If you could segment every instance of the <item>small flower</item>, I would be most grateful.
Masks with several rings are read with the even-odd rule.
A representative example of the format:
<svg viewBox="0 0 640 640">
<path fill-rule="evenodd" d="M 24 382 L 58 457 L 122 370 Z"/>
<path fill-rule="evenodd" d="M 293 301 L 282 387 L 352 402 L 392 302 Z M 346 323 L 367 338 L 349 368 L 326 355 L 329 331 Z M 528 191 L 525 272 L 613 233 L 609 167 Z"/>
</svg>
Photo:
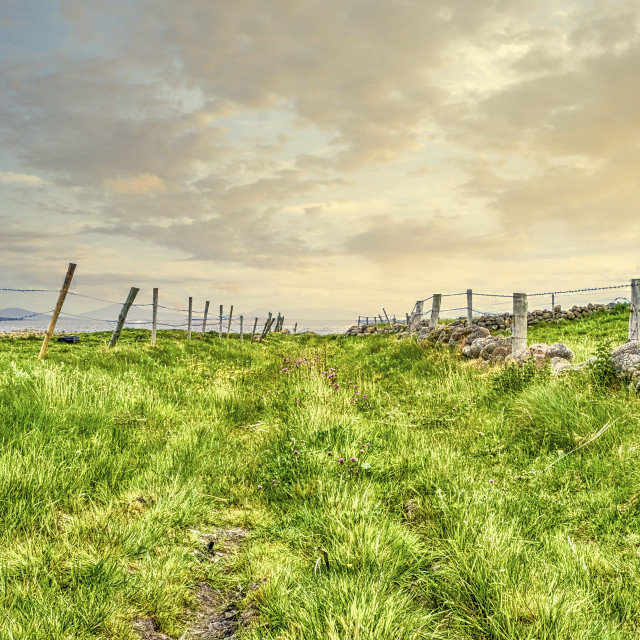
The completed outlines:
<svg viewBox="0 0 640 640">
<path fill-rule="evenodd" d="M 490 484 L 494 484 L 494 480 L 492 479 L 490 479 L 489 482 Z"/>
<path fill-rule="evenodd" d="M 343 464 L 344 462 L 344 458 L 339 458 L 338 462 L 340 463 L 338 464 Z"/>
<path fill-rule="evenodd" d="M 364 446 L 369 447 L 370 445 L 370 443 L 366 443 L 366 445 Z"/>
<path fill-rule="evenodd" d="M 359 460 L 355 457 L 351 457 L 350 460 L 350 461 L 355 463 L 356 462 Z"/>
<path fill-rule="evenodd" d="M 299 451 L 298 450 L 294 450 L 294 455 L 299 455 Z"/>
<path fill-rule="evenodd" d="M 261 490 L 263 487 L 262 485 L 258 485 L 257 488 L 257 489 Z"/>
<path fill-rule="evenodd" d="M 332 451 L 328 451 L 327 454 L 328 456 L 332 456 L 332 454 L 333 456 Z"/>
<path fill-rule="evenodd" d="M 364 449 L 360 449 L 360 453 L 363 453 L 361 454 L 365 453 L 365 450 Z"/>
</svg>

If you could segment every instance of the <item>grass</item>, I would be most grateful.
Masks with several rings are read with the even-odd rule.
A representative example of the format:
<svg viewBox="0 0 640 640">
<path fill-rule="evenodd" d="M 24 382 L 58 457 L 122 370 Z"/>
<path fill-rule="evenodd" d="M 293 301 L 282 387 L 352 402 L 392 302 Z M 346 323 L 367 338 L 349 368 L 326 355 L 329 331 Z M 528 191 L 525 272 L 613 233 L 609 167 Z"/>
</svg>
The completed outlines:
<svg viewBox="0 0 640 640">
<path fill-rule="evenodd" d="M 252 614 L 253 623 L 238 631 L 238 638 L 259 639 L 593 639 L 640 639 L 640 512 L 639 507 L 640 401 L 624 384 L 610 384 L 589 369 L 553 379 L 545 370 L 479 369 L 444 349 L 374 335 L 368 337 L 270 336 L 268 345 L 197 337 L 187 343 L 183 332 L 161 332 L 157 347 L 148 345 L 148 331 L 125 330 L 117 350 L 107 350 L 108 334 L 87 334 L 79 345 L 52 344 L 46 360 L 38 363 L 39 340 L 0 338 L 0 639 L 138 638 L 132 624 L 137 617 L 153 618 L 157 628 L 177 639 L 190 627 L 190 610 L 197 606 L 197 583 L 206 581 L 222 594 L 234 594 L 235 607 Z M 601 341 L 625 342 L 627 311 L 619 309 L 577 322 L 530 327 L 529 342 L 566 342 L 582 360 L 595 354 Z M 250 533 L 237 551 L 216 563 L 197 533 L 240 526 Z M 599 438 L 563 458 L 607 424 L 611 425 Z M 318 546 L 328 551 L 328 568 Z"/>
</svg>

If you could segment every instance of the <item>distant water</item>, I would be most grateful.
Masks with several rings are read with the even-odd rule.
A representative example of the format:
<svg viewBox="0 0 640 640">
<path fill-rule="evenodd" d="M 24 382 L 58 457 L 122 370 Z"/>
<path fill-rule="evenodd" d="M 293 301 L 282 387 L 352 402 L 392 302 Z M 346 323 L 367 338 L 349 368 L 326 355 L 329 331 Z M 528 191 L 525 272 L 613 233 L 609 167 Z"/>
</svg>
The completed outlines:
<svg viewBox="0 0 640 640">
<path fill-rule="evenodd" d="M 338 334 L 344 333 L 350 327 L 357 324 L 357 320 L 298 320 L 297 333 L 310 331 L 321 335 Z M 85 320 L 77 318 L 60 318 L 56 325 L 56 332 L 86 333 L 91 332 L 112 331 L 115 326 L 115 322 Z M 49 318 L 32 318 L 22 321 L 0 321 L 0 334 L 14 331 L 31 330 L 43 331 L 48 328 Z M 125 328 L 134 328 L 151 329 L 151 323 L 135 322 L 136 323 L 125 324 Z M 217 331 L 219 326 L 216 320 L 207 323 L 207 331 Z M 285 320 L 284 328 L 293 332 L 295 321 Z M 244 335 L 252 333 L 253 322 L 244 324 Z M 195 332 L 201 331 L 201 323 L 194 323 L 191 329 Z M 239 328 L 235 321 L 232 324 L 232 333 L 239 333 Z M 258 330 L 262 330 L 266 318 L 258 321 Z M 159 331 L 173 327 L 158 326 Z M 172 328 L 186 330 L 186 326 Z M 226 333 L 226 322 L 222 327 Z"/>
</svg>

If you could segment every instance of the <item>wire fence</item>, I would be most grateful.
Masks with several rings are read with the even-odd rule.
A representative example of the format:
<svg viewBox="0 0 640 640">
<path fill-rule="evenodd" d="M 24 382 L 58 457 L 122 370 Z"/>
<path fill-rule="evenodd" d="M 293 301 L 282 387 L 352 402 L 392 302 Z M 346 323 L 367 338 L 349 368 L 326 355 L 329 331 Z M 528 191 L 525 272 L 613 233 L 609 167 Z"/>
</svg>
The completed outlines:
<svg viewBox="0 0 640 640">
<path fill-rule="evenodd" d="M 54 310 L 51 306 L 61 291 L 55 289 L 0 287 L 0 308 L 4 306 L 4 311 L 0 311 L 0 333 L 28 330 L 45 331 Z M 188 318 L 189 308 L 158 304 L 156 326 L 160 329 L 192 329 L 193 333 L 202 332 L 203 328 L 212 333 L 238 333 L 251 334 L 255 323 L 257 334 L 261 332 L 268 318 L 263 315 L 256 316 L 235 312 L 230 316 L 229 308 L 220 313 L 217 308 L 210 307 L 205 321 L 204 308 L 192 309 L 191 323 Z M 65 306 L 61 311 L 56 327 L 56 332 L 85 332 L 108 331 L 115 329 L 123 302 L 76 291 L 68 291 Z M 153 303 L 133 302 L 124 327 L 152 329 Z M 113 309 L 104 309 L 84 312 L 80 309 L 88 302 L 98 302 L 113 305 Z M 2 305 L 3 294 L 10 296 L 13 303 L 20 298 L 19 306 Z M 281 328 L 297 331 L 297 323 L 289 322 L 285 327 L 284 320 Z M 22 306 L 40 310 L 25 310 Z M 301 324 L 300 330 L 306 330 Z"/>
<path fill-rule="evenodd" d="M 619 290 L 624 289 L 630 290 L 630 282 L 617 284 L 552 291 L 536 292 L 527 293 L 530 310 L 546 310 L 553 312 L 553 307 L 567 309 L 576 306 L 585 306 L 590 303 L 594 305 L 614 305 L 618 303 L 630 303 L 630 298 L 614 294 Z M 439 318 L 448 319 L 466 316 L 469 307 L 467 299 L 468 291 L 450 293 L 434 294 L 416 302 L 409 313 L 396 314 L 393 318 L 400 322 L 408 322 L 410 318 L 425 319 L 430 317 L 432 310 L 427 303 L 434 301 L 434 296 L 439 295 L 442 302 L 439 312 Z M 480 292 L 471 291 L 472 300 L 471 311 L 473 316 L 484 317 L 511 315 L 513 311 L 513 294 Z M 358 324 L 377 324 L 387 319 L 379 313 L 359 316 Z M 449 304 L 443 305 L 446 298 Z"/>
</svg>

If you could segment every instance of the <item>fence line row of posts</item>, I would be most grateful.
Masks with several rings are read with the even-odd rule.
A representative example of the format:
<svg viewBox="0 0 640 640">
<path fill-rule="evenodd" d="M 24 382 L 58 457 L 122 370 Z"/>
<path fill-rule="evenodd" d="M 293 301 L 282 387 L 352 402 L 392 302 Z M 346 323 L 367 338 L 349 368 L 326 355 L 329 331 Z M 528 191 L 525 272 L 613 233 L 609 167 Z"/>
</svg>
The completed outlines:
<svg viewBox="0 0 640 640">
<path fill-rule="evenodd" d="M 522 353 L 527 347 L 528 311 L 528 301 L 526 293 L 513 293 L 512 346 L 512 354 Z M 632 278 L 631 283 L 631 293 L 628 341 L 640 340 L 640 278 Z M 411 328 L 416 328 L 422 320 L 424 315 L 424 301 L 416 301 L 413 314 L 406 314 L 407 325 Z M 432 307 L 429 319 L 429 328 L 433 329 L 438 324 L 441 306 L 442 294 L 432 294 Z M 473 322 L 473 293 L 471 289 L 467 289 L 466 293 L 467 299 L 466 313 L 467 317 L 467 326 L 471 326 Z M 555 293 L 552 293 L 552 319 L 556 319 Z"/>
<path fill-rule="evenodd" d="M 65 300 L 67 296 L 77 265 L 73 263 L 69 263 L 66 275 L 42 343 L 38 357 L 39 361 L 44 358 L 46 354 Z M 140 289 L 132 286 L 121 309 L 108 345 L 110 348 L 115 347 L 123 329 L 130 309 L 133 304 Z M 159 288 L 153 288 L 152 301 L 152 313 L 151 344 L 155 346 L 157 339 L 158 314 L 159 302 Z M 276 320 L 270 312 L 258 340 L 260 343 L 271 330 L 282 331 L 285 318 L 280 312 Z M 191 295 L 188 299 L 187 340 L 191 340 L 192 336 L 193 312 L 193 298 Z M 202 321 L 201 334 L 205 336 L 210 301 L 206 300 Z M 244 342 L 244 315 L 239 315 L 239 336 L 240 342 Z M 219 319 L 218 336 L 222 339 L 223 327 L 223 304 L 219 308 Z M 228 319 L 226 338 L 230 338 L 231 327 L 234 308 L 231 304 Z M 255 338 L 259 318 L 255 316 L 251 337 L 252 343 Z M 292 333 L 297 334 L 297 322 Z"/>
</svg>

